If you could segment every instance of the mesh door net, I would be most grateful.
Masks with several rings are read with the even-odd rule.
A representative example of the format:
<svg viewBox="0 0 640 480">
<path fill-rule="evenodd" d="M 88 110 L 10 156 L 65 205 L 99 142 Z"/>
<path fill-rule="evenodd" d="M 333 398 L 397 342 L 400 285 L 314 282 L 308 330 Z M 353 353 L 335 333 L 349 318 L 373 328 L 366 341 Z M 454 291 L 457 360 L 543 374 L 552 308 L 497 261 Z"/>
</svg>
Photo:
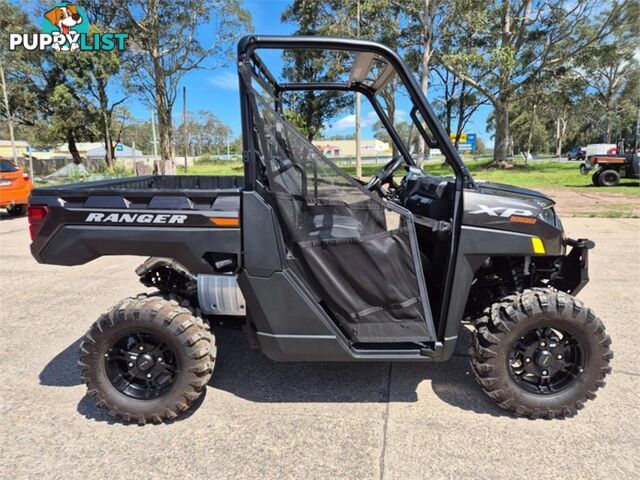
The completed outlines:
<svg viewBox="0 0 640 480">
<path fill-rule="evenodd" d="M 341 328 L 354 343 L 397 342 L 418 342 L 428 340 L 426 316 L 430 314 L 423 285 L 418 284 L 418 275 L 422 275 L 421 265 L 414 260 L 418 254 L 412 218 L 405 209 L 385 203 L 343 172 L 322 154 L 259 95 L 253 94 L 252 108 L 258 134 L 257 142 L 264 161 L 270 188 L 293 250 L 315 280 L 320 294 Z"/>
</svg>

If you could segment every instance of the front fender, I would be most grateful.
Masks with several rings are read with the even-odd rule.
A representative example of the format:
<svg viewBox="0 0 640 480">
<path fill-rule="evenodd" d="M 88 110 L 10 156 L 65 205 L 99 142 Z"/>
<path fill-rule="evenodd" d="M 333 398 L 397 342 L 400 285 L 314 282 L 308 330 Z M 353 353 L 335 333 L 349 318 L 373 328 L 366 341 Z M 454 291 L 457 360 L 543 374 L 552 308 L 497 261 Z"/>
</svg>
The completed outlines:
<svg viewBox="0 0 640 480">
<path fill-rule="evenodd" d="M 460 241 L 456 259 L 455 276 L 453 280 L 451 293 L 442 339 L 445 348 L 441 360 L 445 360 L 452 355 L 470 291 L 476 272 L 487 258 L 493 256 L 516 256 L 523 257 L 541 255 L 536 253 L 533 239 L 539 237 L 518 232 L 463 225 L 461 229 Z M 564 245 L 560 236 L 552 241 L 544 241 L 545 255 L 563 255 Z"/>
</svg>

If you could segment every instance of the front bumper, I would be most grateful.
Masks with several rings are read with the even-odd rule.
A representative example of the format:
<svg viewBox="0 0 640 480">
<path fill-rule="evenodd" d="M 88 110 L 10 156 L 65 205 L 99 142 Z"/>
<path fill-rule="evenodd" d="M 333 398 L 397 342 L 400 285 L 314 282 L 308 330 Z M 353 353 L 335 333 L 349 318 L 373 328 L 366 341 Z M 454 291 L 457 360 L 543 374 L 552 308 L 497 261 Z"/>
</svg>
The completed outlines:
<svg viewBox="0 0 640 480">
<path fill-rule="evenodd" d="M 576 296 L 589 281 L 588 268 L 588 251 L 595 247 L 595 243 L 587 239 L 580 239 L 576 240 L 567 238 L 565 241 L 566 245 L 571 247 L 571 251 L 567 254 L 555 260 L 554 264 L 557 268 L 556 272 L 552 275 L 549 284 L 552 287 Z"/>
</svg>

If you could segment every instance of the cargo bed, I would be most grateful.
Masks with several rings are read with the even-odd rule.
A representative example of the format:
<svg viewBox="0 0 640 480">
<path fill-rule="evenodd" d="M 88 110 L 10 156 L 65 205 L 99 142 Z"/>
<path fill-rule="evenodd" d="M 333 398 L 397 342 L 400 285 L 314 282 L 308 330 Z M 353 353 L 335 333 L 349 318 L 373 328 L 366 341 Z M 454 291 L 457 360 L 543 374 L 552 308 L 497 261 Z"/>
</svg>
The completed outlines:
<svg viewBox="0 0 640 480">
<path fill-rule="evenodd" d="M 126 255 L 159 256 L 173 258 L 195 273 L 214 273 L 220 270 L 216 265 L 224 265 L 226 271 L 238 268 L 241 249 L 240 218 L 240 199 L 244 177 L 232 176 L 144 176 L 39 188 L 34 190 L 30 198 L 32 243 L 31 252 L 40 263 L 64 265 L 82 264 L 104 255 Z"/>
</svg>

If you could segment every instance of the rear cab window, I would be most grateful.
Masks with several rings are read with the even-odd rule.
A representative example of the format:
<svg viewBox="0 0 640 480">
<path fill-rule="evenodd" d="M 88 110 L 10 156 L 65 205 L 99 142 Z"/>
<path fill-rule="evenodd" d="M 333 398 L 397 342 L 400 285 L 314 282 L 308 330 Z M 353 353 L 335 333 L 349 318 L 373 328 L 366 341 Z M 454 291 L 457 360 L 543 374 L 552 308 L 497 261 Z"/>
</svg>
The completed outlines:
<svg viewBox="0 0 640 480">
<path fill-rule="evenodd" d="M 18 168 L 11 162 L 7 160 L 0 160 L 0 172 L 14 172 L 18 171 Z"/>
</svg>

